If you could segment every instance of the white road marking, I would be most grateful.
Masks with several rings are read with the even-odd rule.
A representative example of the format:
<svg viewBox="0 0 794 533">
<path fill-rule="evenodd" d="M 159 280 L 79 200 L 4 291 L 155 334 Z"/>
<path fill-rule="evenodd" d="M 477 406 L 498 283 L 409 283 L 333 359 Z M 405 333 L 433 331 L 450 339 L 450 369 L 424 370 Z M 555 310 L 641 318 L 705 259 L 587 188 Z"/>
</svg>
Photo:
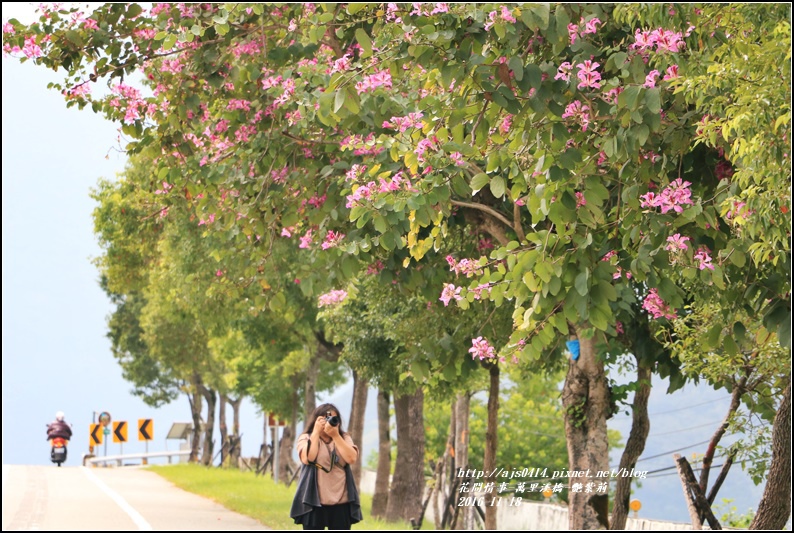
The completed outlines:
<svg viewBox="0 0 794 533">
<path fill-rule="evenodd" d="M 140 530 L 148 531 L 153 530 L 152 526 L 145 520 L 143 516 L 139 513 L 117 493 L 110 488 L 101 480 L 87 467 L 80 467 L 84 472 L 88 478 L 92 481 L 104 492 L 119 505 L 119 507 L 127 513 Z"/>
</svg>

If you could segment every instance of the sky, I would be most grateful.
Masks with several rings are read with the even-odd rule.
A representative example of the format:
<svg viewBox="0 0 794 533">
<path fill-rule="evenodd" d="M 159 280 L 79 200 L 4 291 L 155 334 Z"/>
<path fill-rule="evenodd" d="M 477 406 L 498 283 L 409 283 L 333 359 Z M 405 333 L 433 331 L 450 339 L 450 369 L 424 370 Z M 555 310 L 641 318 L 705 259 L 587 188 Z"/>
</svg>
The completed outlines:
<svg viewBox="0 0 794 533">
<path fill-rule="evenodd" d="M 99 275 L 91 260 L 102 254 L 93 232 L 91 213 L 96 206 L 88 194 L 100 178 L 112 178 L 124 168 L 125 157 L 117 151 L 118 128 L 89 110 L 67 109 L 61 95 L 45 86 L 62 78 L 51 71 L 4 57 L 2 69 L 2 464 L 49 464 L 49 449 L 44 432 L 58 410 L 64 411 L 74 431 L 67 464 L 75 465 L 88 448 L 89 425 L 100 411 L 108 411 L 114 420 L 126 420 L 130 426 L 130 441 L 123 446 L 123 453 L 144 452 L 144 443 L 136 440 L 137 419 L 148 418 L 154 421 L 154 440 L 149 443 L 149 451 L 176 450 L 180 442 L 164 440 L 171 423 L 190 421 L 189 404 L 184 397 L 160 409 L 152 409 L 131 394 L 111 353 L 105 322 L 113 308 L 98 283 Z M 644 457 L 661 454 L 658 458 L 640 461 L 638 469 L 654 470 L 671 466 L 674 450 L 686 456 L 705 450 L 705 443 L 724 416 L 729 402 L 728 392 L 692 385 L 672 396 L 665 394 L 666 383 L 656 378 L 650 404 L 652 426 Z M 669 469 L 643 481 L 633 495 L 642 501 L 641 517 L 688 522 L 680 481 Z M 757 506 L 764 485 L 756 486 L 735 465 L 718 498 L 732 498 L 740 513 Z M 263 417 L 251 403 L 242 403 L 243 456 L 257 455 L 262 440 Z M 369 396 L 362 455 L 365 461 L 377 446 L 376 393 L 373 389 Z M 332 401 L 349 417 L 351 387 L 349 383 L 318 401 Z M 3 20 L 13 17 L 30 21 L 30 5 L 3 3 Z M 618 415 L 608 423 L 622 432 L 624 443 L 629 431 L 630 416 Z M 107 454 L 121 453 L 120 444 L 107 444 Z"/>
</svg>

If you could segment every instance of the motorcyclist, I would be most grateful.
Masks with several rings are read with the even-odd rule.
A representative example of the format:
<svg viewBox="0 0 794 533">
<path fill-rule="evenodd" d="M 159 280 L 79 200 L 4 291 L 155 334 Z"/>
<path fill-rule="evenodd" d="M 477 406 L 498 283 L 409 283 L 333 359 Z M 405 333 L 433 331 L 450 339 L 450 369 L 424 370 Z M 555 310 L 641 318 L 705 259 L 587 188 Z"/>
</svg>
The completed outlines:
<svg viewBox="0 0 794 533">
<path fill-rule="evenodd" d="M 57 411 L 55 421 L 47 426 L 47 440 L 50 440 L 54 438 L 62 438 L 68 440 L 70 440 L 72 433 L 70 426 L 64 420 L 65 416 L 62 411 Z"/>
</svg>

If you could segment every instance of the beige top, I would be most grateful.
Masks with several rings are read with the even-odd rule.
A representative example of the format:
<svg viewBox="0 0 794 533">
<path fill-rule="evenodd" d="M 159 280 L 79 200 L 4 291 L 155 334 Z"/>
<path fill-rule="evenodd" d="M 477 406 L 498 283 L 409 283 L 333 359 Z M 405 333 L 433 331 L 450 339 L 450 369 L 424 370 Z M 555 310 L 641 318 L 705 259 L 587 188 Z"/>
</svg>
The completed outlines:
<svg viewBox="0 0 794 533">
<path fill-rule="evenodd" d="M 348 497 L 346 483 L 346 475 L 344 469 L 346 463 L 342 457 L 337 454 L 338 462 L 332 468 L 331 461 L 331 453 L 336 449 L 333 441 L 326 443 L 320 438 L 319 443 L 319 451 L 316 462 L 326 469 L 330 469 L 329 473 L 317 467 L 317 480 L 320 503 L 324 505 L 334 505 L 348 502 Z M 303 452 L 305 457 L 306 448 L 309 442 L 310 434 L 304 433 L 299 436 L 296 446 L 299 456 Z M 359 450 L 347 432 L 343 438 L 358 454 Z"/>
</svg>

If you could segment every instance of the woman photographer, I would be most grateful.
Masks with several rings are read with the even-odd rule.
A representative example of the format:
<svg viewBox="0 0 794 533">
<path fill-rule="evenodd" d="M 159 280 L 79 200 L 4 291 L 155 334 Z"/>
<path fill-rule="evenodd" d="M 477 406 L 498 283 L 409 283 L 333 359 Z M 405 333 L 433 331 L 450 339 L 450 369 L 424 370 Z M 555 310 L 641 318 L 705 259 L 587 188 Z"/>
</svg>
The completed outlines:
<svg viewBox="0 0 794 533">
<path fill-rule="evenodd" d="M 343 430 L 339 411 L 334 405 L 326 403 L 318 407 L 307 420 L 306 431 L 299 437 L 296 445 L 300 460 L 304 464 L 290 516 L 305 529 L 349 530 L 352 524 L 359 522 L 362 518 L 358 494 L 350 467 L 358 458 L 359 450 L 348 433 Z"/>
</svg>

